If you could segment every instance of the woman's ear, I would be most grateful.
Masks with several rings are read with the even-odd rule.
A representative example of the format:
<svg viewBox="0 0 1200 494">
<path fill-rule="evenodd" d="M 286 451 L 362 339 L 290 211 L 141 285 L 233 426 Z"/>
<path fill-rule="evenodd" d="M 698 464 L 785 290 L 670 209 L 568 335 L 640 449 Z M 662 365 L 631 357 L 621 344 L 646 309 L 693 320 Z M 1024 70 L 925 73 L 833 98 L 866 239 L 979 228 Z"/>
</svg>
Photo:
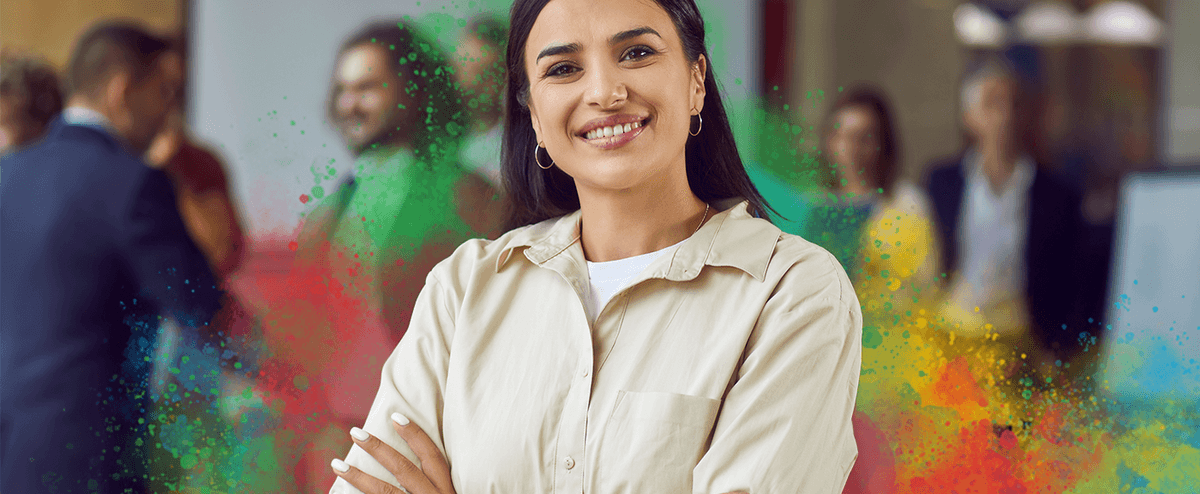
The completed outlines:
<svg viewBox="0 0 1200 494">
<path fill-rule="evenodd" d="M 542 142 L 540 128 L 540 122 L 537 113 L 530 101 L 527 106 L 530 116 L 531 121 L 531 125 L 535 133 L 535 138 L 539 144 Z"/>
<path fill-rule="evenodd" d="M 705 96 L 706 96 L 705 82 L 707 71 L 707 61 L 704 55 L 700 55 L 697 60 L 692 66 L 692 106 L 698 112 L 703 110 Z"/>
</svg>

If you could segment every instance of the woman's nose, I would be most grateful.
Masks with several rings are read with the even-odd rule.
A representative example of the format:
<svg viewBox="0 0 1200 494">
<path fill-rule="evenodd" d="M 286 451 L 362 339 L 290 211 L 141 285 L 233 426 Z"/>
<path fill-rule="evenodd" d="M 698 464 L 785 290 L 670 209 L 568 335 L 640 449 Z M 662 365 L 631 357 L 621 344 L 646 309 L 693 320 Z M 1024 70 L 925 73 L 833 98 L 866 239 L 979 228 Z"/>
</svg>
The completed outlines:
<svg viewBox="0 0 1200 494">
<path fill-rule="evenodd" d="M 618 69 L 614 67 L 599 67 L 588 72 L 587 90 L 584 103 L 604 109 L 611 109 L 623 103 L 627 98 L 627 88 Z"/>
</svg>

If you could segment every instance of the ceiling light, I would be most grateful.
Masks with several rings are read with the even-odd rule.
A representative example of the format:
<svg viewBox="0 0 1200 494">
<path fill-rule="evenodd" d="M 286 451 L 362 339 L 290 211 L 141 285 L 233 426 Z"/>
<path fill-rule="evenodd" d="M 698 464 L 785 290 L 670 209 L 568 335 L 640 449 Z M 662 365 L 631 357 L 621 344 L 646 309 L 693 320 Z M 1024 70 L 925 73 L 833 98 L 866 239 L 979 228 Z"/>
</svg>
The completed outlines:
<svg viewBox="0 0 1200 494">
<path fill-rule="evenodd" d="M 1084 38 L 1095 43 L 1125 45 L 1156 46 L 1162 41 L 1163 24 L 1154 15 L 1143 6 L 1129 1 L 1112 1 L 1094 7 L 1086 16 L 1083 23 Z"/>
<path fill-rule="evenodd" d="M 1053 1 L 1044 1 L 1029 6 L 1022 11 L 1014 20 L 1016 36 L 1020 41 L 1038 45 L 1071 43 L 1079 40 L 1082 29 L 1082 20 L 1075 10 L 1061 2 Z"/>
<path fill-rule="evenodd" d="M 953 15 L 956 33 L 961 42 L 968 46 L 996 48 L 1002 46 L 1007 38 L 1007 28 L 1003 20 L 993 12 L 968 1 L 956 8 Z"/>
</svg>

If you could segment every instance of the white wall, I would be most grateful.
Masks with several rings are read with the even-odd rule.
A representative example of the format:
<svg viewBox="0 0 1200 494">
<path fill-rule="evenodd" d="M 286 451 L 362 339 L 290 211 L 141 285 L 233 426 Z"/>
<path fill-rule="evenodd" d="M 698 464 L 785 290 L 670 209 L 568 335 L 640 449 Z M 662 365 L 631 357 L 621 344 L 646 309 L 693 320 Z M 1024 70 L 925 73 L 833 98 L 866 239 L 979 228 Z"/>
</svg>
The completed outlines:
<svg viewBox="0 0 1200 494">
<path fill-rule="evenodd" d="M 463 2 L 399 0 L 356 0 L 345 2 L 313 0 L 257 0 L 251 3 L 232 0 L 194 0 L 191 19 L 192 53 L 191 106 L 189 120 L 196 135 L 216 149 L 228 165 L 233 192 L 251 236 L 291 232 L 303 212 L 313 205 L 300 203 L 301 194 L 312 195 L 317 175 L 325 176 L 327 167 L 335 168 L 339 177 L 350 169 L 351 157 L 323 116 L 323 107 L 336 49 L 343 39 L 370 19 L 408 16 L 451 26 L 454 18 L 467 19 L 480 11 L 482 4 L 506 15 L 508 1 Z M 743 129 L 752 88 L 757 88 L 761 65 L 757 44 L 761 34 L 757 2 L 700 0 L 708 27 L 715 69 L 734 105 L 734 125 Z M 441 41 L 452 45 L 453 29 L 445 29 Z M 331 180 L 322 180 L 320 185 L 330 185 Z"/>
<path fill-rule="evenodd" d="M 1200 163 L 1200 28 L 1200 2 L 1193 0 L 1168 0 L 1167 5 L 1167 28 L 1164 46 L 1163 67 L 1165 124 L 1163 157 L 1169 163 Z"/>
</svg>

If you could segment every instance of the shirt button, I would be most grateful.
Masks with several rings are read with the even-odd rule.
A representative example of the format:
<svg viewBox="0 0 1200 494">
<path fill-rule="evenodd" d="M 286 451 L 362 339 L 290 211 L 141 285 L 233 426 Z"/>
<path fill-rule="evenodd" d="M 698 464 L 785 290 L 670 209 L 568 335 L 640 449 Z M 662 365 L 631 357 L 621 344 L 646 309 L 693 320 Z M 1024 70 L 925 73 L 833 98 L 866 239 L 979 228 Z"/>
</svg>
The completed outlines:
<svg viewBox="0 0 1200 494">
<path fill-rule="evenodd" d="M 574 468 L 573 467 L 575 466 L 575 461 L 569 456 L 564 459 L 564 464 L 565 468 L 569 470 Z"/>
<path fill-rule="evenodd" d="M 590 370 L 584 370 L 582 373 L 582 377 L 585 377 L 583 378 L 589 377 L 590 373 Z"/>
</svg>

